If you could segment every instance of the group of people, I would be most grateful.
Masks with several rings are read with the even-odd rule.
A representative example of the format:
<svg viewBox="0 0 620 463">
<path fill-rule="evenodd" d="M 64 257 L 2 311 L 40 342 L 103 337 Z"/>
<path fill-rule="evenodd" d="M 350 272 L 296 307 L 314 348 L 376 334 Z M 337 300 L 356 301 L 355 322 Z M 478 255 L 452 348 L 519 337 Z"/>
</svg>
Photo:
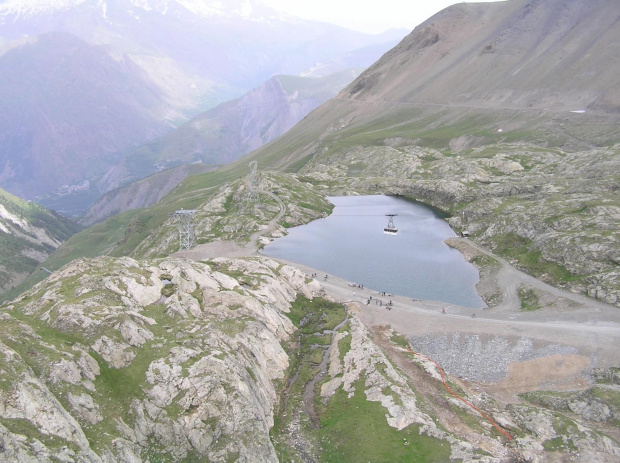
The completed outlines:
<svg viewBox="0 0 620 463">
<path fill-rule="evenodd" d="M 392 300 L 390 300 L 386 303 L 384 303 L 384 301 L 380 299 L 375 299 L 375 305 L 384 306 L 385 304 L 386 309 L 391 310 L 393 304 Z M 373 299 L 371 295 L 367 301 L 366 306 L 367 304 L 368 306 Z"/>
<path fill-rule="evenodd" d="M 375 305 L 378 305 L 382 307 L 385 306 L 387 310 L 391 310 L 393 306 L 392 300 L 390 300 L 385 304 L 383 300 L 375 298 Z M 363 284 L 350 283 L 349 286 L 359 289 L 365 289 Z M 383 296 L 392 296 L 392 294 L 387 294 L 385 291 L 377 293 Z M 370 305 L 373 299 L 371 295 L 367 300 L 366 305 Z M 442 306 L 441 313 L 446 315 L 446 308 Z M 317 273 L 312 273 L 311 278 L 317 278 Z M 324 280 L 328 280 L 328 275 L 325 273 Z M 473 313 L 471 318 L 475 318 L 475 313 Z M 417 301 L 417 299 L 412 299 L 413 301 Z M 354 295 L 357 292 L 353 291 L 353 292 Z"/>
</svg>

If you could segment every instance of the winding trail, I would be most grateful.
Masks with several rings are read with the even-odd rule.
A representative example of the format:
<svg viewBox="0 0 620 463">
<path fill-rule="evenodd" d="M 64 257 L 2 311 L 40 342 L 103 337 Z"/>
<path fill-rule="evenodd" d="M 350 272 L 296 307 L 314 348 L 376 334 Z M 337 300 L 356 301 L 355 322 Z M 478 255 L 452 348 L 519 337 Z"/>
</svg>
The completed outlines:
<svg viewBox="0 0 620 463">
<path fill-rule="evenodd" d="M 446 382 L 444 372 L 439 364 L 429 357 L 414 351 L 408 346 L 406 346 L 407 351 L 414 355 L 422 357 L 431 362 L 435 365 L 441 376 L 441 380 L 445 388 L 452 396 L 461 401 L 481 415 L 484 418 L 495 428 L 506 437 L 507 437 L 509 441 L 513 439 L 511 436 L 497 425 L 490 417 L 477 407 L 472 404 L 472 403 L 461 396 L 453 392 L 453 391 Z"/>
</svg>

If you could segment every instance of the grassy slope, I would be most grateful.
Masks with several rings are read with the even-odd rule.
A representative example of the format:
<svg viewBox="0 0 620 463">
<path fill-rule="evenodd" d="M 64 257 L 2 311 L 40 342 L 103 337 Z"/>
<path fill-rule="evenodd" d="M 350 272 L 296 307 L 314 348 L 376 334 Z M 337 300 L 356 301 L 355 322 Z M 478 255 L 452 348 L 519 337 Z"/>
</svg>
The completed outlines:
<svg viewBox="0 0 620 463">
<path fill-rule="evenodd" d="M 341 388 L 326 402 L 320 400 L 320 381 L 316 384 L 313 392 L 318 422 L 312 422 L 303 411 L 305 384 L 319 373 L 319 367 L 324 351 L 319 346 L 328 347 L 333 335 L 320 336 L 326 330 L 332 330 L 345 320 L 346 312 L 344 306 L 319 298 L 309 299 L 299 296 L 292 306 L 289 318 L 299 328 L 288 347 L 291 360 L 282 394 L 285 398 L 275 419 L 272 438 L 281 461 L 296 461 L 300 451 L 291 444 L 298 439 L 292 439 L 289 433 L 298 418 L 301 432 L 312 445 L 302 450 L 318 457 L 317 462 L 404 462 L 415 461 L 434 462 L 447 461 L 450 457 L 450 446 L 441 440 L 420 434 L 418 425 L 411 425 L 400 431 L 388 425 L 385 408 L 377 402 L 371 402 L 366 399 L 364 377 L 355 382 L 355 392 L 351 397 Z M 344 356 L 348 350 L 344 342 L 339 355 Z M 340 327 L 339 332 L 347 331 L 350 327 L 346 323 Z"/>
</svg>

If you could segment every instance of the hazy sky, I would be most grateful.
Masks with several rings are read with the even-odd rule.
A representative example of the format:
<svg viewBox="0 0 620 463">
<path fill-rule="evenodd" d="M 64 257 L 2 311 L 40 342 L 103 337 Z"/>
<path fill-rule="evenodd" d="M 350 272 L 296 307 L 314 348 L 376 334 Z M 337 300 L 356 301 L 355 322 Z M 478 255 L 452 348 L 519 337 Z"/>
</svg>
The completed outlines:
<svg viewBox="0 0 620 463">
<path fill-rule="evenodd" d="M 313 19 L 340 25 L 352 29 L 372 33 L 378 33 L 391 28 L 403 28 L 411 30 L 437 12 L 455 3 L 462 3 L 458 0 L 300 0 L 263 0 L 264 3 L 276 9 L 304 19 Z M 496 0 L 476 0 L 479 2 Z"/>
</svg>

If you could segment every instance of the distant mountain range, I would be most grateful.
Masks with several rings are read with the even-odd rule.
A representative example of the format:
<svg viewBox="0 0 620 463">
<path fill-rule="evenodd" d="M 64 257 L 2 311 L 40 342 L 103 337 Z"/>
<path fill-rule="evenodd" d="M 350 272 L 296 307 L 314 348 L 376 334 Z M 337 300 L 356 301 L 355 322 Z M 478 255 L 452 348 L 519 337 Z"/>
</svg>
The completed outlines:
<svg viewBox="0 0 620 463">
<path fill-rule="evenodd" d="M 336 94 L 356 77 L 361 70 L 350 69 L 323 77 L 274 76 L 262 85 L 250 91 L 240 98 L 222 104 L 206 112 L 199 114 L 176 130 L 133 151 L 107 173 L 98 184 L 99 190 L 106 191 L 124 185 L 153 173 L 179 164 L 204 163 L 214 165 L 222 165 L 234 161 L 273 140 L 290 129 L 311 111 Z"/>
<path fill-rule="evenodd" d="M 201 111 L 238 96 L 263 83 L 276 74 L 316 73 L 319 68 L 339 71 L 345 66 L 366 67 L 405 34 L 401 30 L 378 35 L 369 35 L 325 24 L 284 17 L 257 2 L 107 1 L 84 0 L 67 2 L 11 1 L 0 4 L 0 111 L 0 186 L 27 199 L 35 199 L 73 216 L 107 190 L 100 190 L 97 181 L 134 149 L 167 133 Z"/>
<path fill-rule="evenodd" d="M 161 92 L 147 77 L 142 69 L 132 61 L 123 57 L 116 59 L 102 47 L 94 47 L 67 33 L 50 33 L 27 40 L 21 45 L 10 50 L 0 57 L 0 73 L 3 77 L 0 88 L 0 185 L 27 198 L 57 191 L 66 195 L 73 189 L 89 190 L 84 185 L 119 161 L 124 150 L 144 142 L 171 129 L 164 121 L 171 107 L 162 101 Z"/>
</svg>

